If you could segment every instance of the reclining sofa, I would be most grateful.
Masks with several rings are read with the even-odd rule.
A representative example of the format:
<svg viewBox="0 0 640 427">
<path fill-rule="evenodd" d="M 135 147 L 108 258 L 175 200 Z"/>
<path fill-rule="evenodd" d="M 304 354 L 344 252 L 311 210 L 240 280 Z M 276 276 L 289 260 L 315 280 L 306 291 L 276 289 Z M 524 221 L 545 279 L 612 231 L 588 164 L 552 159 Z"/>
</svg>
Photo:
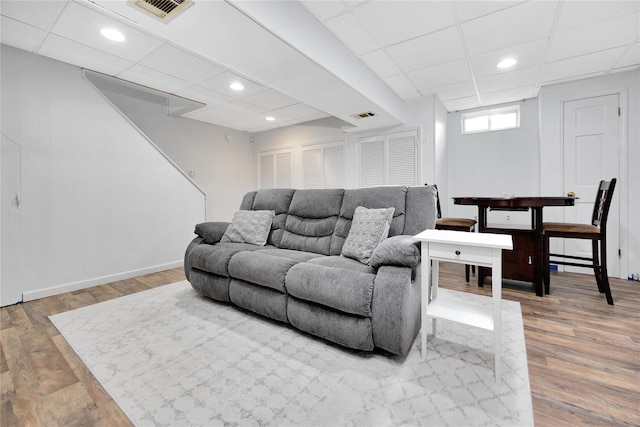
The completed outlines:
<svg viewBox="0 0 640 427">
<path fill-rule="evenodd" d="M 370 351 L 376 348 L 401 356 L 409 351 L 420 326 L 420 246 L 410 237 L 424 230 L 436 228 L 436 189 L 432 186 L 394 186 L 357 189 L 323 189 L 319 190 L 265 189 L 247 193 L 231 222 L 208 222 L 196 225 L 195 236 L 186 249 L 184 264 L 186 277 L 196 291 L 212 299 L 230 303 L 272 319 L 288 323 L 298 329 L 349 348 Z"/>
</svg>

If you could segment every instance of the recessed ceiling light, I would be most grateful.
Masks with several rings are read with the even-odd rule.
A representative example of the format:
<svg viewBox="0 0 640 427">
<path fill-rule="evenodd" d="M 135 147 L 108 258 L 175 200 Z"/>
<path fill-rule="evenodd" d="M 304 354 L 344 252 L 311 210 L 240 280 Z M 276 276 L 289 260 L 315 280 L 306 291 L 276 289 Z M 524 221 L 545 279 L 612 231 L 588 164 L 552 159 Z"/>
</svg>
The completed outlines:
<svg viewBox="0 0 640 427">
<path fill-rule="evenodd" d="M 125 40 L 125 36 L 118 30 L 113 28 L 104 28 L 100 30 L 100 33 L 106 38 L 113 41 L 121 42 Z"/>
<path fill-rule="evenodd" d="M 275 121 L 275 117 L 271 116 L 268 116 L 264 119 L 267 121 Z"/>
<path fill-rule="evenodd" d="M 517 63 L 517 60 L 513 58 L 505 58 L 497 64 L 497 67 L 501 69 L 505 69 L 509 68 L 513 66 Z"/>
<path fill-rule="evenodd" d="M 233 90 L 237 91 L 241 91 L 244 90 L 244 86 L 239 82 L 235 81 L 237 82 L 233 82 L 229 87 Z"/>
</svg>

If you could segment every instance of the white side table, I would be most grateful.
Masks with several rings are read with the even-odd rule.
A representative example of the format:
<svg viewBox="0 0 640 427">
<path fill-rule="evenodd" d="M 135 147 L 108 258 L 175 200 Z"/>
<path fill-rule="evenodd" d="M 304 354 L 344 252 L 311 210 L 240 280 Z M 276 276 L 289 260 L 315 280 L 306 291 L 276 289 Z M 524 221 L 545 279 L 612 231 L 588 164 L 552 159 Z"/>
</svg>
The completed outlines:
<svg viewBox="0 0 640 427">
<path fill-rule="evenodd" d="M 436 336 L 436 319 L 449 320 L 493 331 L 495 344 L 495 372 L 496 382 L 500 383 L 501 334 L 502 249 L 513 250 L 512 236 L 503 234 L 476 233 L 442 230 L 426 230 L 413 237 L 421 242 L 422 264 L 422 301 L 421 305 L 422 331 L 422 358 L 426 358 L 427 336 L 427 316 L 432 317 L 432 335 Z M 492 268 L 492 307 L 486 307 L 474 304 L 438 297 L 438 285 L 439 261 L 444 261 L 483 266 Z"/>
</svg>

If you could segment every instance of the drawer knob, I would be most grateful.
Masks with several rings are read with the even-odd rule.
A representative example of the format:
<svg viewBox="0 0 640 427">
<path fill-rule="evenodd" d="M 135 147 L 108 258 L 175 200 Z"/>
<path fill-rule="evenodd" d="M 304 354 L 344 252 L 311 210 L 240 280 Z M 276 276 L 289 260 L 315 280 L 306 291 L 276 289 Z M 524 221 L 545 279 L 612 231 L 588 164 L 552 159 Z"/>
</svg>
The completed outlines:
<svg viewBox="0 0 640 427">
<path fill-rule="evenodd" d="M 456 249 L 455 254 L 459 256 L 461 253 L 458 249 L 457 251 Z"/>
</svg>

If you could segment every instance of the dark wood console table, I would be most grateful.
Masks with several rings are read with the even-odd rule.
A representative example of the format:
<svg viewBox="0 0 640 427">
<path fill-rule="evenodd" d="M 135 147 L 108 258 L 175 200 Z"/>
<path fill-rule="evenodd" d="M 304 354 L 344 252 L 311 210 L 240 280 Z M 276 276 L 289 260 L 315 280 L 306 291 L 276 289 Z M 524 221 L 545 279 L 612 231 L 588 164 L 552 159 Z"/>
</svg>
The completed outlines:
<svg viewBox="0 0 640 427">
<path fill-rule="evenodd" d="M 486 232 L 508 234 L 512 235 L 514 247 L 513 251 L 504 251 L 502 275 L 505 278 L 534 283 L 537 296 L 543 296 L 544 292 L 542 279 L 543 271 L 543 236 L 542 232 L 543 210 L 544 206 L 574 206 L 575 197 L 535 196 L 528 197 L 453 197 L 454 204 L 478 206 L 478 232 Z M 531 227 L 487 224 L 487 210 L 531 211 Z M 479 285 L 483 284 L 486 272 L 479 268 L 478 277 Z"/>
</svg>

